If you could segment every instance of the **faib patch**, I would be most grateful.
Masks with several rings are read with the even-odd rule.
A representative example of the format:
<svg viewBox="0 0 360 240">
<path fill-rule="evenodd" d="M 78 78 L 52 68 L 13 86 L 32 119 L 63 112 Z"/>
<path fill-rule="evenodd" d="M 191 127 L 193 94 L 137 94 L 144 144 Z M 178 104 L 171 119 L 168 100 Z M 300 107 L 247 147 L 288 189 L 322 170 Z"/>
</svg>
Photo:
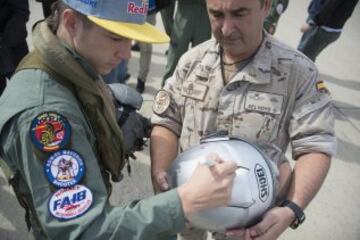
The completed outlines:
<svg viewBox="0 0 360 240">
<path fill-rule="evenodd" d="M 91 206 L 93 202 L 93 195 L 89 188 L 82 185 L 76 185 L 70 188 L 63 188 L 54 193 L 50 199 L 48 206 L 50 214 L 54 217 L 60 220 L 64 221 L 73 219 L 81 216 L 87 212 Z"/>
</svg>

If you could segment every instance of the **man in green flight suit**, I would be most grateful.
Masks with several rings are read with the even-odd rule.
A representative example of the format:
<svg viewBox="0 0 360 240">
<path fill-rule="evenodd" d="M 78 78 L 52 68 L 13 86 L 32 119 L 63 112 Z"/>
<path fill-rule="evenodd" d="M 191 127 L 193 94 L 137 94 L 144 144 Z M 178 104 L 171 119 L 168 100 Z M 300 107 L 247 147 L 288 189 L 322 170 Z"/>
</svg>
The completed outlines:
<svg viewBox="0 0 360 240">
<path fill-rule="evenodd" d="M 273 35 L 274 35 L 276 30 L 277 24 L 281 15 L 284 13 L 288 6 L 289 0 L 273 0 L 272 3 L 272 5 L 269 14 L 265 20 L 264 23 L 264 27 L 267 32 Z"/>
<path fill-rule="evenodd" d="M 177 8 L 172 26 L 171 33 L 171 40 L 168 52 L 167 63 L 164 76 L 163 75 L 162 86 L 163 86 L 168 78 L 171 77 L 181 56 L 189 49 L 189 46 L 194 47 L 199 44 L 211 38 L 211 31 L 210 24 L 206 7 L 206 0 L 182 0 L 178 1 Z"/>
<path fill-rule="evenodd" d="M 34 50 L 24 58 L 0 99 L 0 154 L 10 182 L 20 203 L 26 209 L 26 220 L 36 239 L 157 239 L 181 231 L 185 225 L 185 219 L 191 214 L 202 209 L 226 205 L 230 198 L 231 189 L 236 167 L 233 161 L 224 162 L 220 161 L 213 167 L 199 164 L 194 175 L 188 182 L 176 189 L 139 201 L 135 201 L 124 207 L 110 206 L 108 199 L 111 192 L 110 178 L 114 181 L 121 181 L 121 171 L 125 164 L 124 155 L 125 147 L 119 121 L 115 98 L 100 76 L 108 73 L 122 61 L 130 58 L 131 40 L 153 43 L 168 42 L 168 37 L 145 22 L 148 6 L 147 1 L 137 0 L 63 0 L 57 2 L 54 13 L 45 21 L 35 25 L 33 32 Z"/>
</svg>

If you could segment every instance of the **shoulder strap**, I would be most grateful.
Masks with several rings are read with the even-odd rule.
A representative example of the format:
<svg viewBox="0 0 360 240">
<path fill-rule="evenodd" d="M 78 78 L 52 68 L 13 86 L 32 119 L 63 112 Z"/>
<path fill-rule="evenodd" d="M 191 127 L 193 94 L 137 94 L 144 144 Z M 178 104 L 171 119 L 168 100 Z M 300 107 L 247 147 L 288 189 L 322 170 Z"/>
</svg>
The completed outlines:
<svg viewBox="0 0 360 240">
<path fill-rule="evenodd" d="M 2 158 L 0 156 L 0 167 L 3 171 L 5 175 L 7 181 L 9 181 L 12 177 L 13 179 L 14 173 Z"/>
<path fill-rule="evenodd" d="M 24 57 L 17 67 L 16 72 L 18 72 L 22 70 L 31 69 L 38 69 L 49 74 L 49 75 L 62 85 L 69 89 L 70 91 L 74 92 L 74 88 L 72 84 L 70 82 L 66 81 L 58 75 L 58 74 L 45 64 L 45 62 L 41 57 L 36 50 L 30 53 Z"/>
</svg>

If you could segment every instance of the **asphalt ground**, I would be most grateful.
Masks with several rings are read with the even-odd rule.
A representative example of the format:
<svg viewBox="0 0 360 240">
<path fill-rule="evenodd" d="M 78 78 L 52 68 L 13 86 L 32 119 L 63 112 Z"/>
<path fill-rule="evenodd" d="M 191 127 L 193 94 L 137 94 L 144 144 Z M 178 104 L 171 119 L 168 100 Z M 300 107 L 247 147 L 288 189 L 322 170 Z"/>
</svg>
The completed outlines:
<svg viewBox="0 0 360 240">
<path fill-rule="evenodd" d="M 360 96 L 360 44 L 360 5 L 358 4 L 351 18 L 346 24 L 340 39 L 324 50 L 317 59 L 317 65 L 325 82 L 333 97 L 336 108 L 336 132 L 338 140 L 338 154 L 333 158 L 331 169 L 323 186 L 313 201 L 305 211 L 307 219 L 297 230 L 287 230 L 279 239 L 284 240 L 316 239 L 321 240 L 360 240 L 360 210 L 359 206 L 360 200 Z M 148 148 L 137 154 L 137 160 L 132 162 L 132 177 L 126 176 L 122 182 L 114 185 L 114 192 L 110 199 L 112 204 L 123 205 L 132 200 L 152 195 L 149 171 L 150 162 Z M 0 172 L 0 240 L 33 239 L 31 235 L 27 232 L 24 220 L 24 212 L 18 204 L 1 171 Z M 306 8 L 310 0 L 290 1 L 289 7 L 280 20 L 275 36 L 281 39 L 295 49 L 301 36 L 300 27 L 307 17 Z M 151 69 L 144 94 L 144 102 L 141 112 L 150 117 L 153 98 L 160 85 L 166 62 L 165 52 L 168 44 L 154 45 Z M 135 87 L 138 68 L 139 54 L 135 52 L 129 64 L 129 71 L 132 76 L 128 83 L 131 87 Z M 31 17 L 28 26 L 29 33 L 33 23 L 42 18 L 41 5 L 33 0 L 30 0 Z M 162 24 L 159 14 L 157 18 L 157 26 L 162 29 Z M 31 39 L 29 35 L 28 41 L 31 48 Z"/>
</svg>

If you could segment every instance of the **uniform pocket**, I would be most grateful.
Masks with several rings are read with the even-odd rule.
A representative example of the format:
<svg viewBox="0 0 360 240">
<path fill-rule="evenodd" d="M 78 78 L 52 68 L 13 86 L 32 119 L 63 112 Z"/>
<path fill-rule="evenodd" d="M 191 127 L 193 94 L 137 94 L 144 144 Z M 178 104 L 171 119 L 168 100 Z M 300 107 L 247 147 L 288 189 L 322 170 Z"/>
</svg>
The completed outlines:
<svg viewBox="0 0 360 240">
<path fill-rule="evenodd" d="M 284 97 L 281 95 L 256 91 L 248 91 L 243 98 L 239 97 L 236 102 L 235 109 L 239 109 L 237 113 L 235 112 L 234 118 L 233 133 L 248 140 L 255 142 L 260 142 L 264 141 L 266 142 L 274 140 L 277 136 L 278 132 L 280 118 L 283 111 L 283 107 Z"/>
<path fill-rule="evenodd" d="M 275 139 L 277 135 L 278 129 L 278 120 L 275 115 L 269 114 L 253 111 L 245 111 L 238 114 L 234 119 L 233 134 L 254 142 L 271 141 Z"/>
</svg>

